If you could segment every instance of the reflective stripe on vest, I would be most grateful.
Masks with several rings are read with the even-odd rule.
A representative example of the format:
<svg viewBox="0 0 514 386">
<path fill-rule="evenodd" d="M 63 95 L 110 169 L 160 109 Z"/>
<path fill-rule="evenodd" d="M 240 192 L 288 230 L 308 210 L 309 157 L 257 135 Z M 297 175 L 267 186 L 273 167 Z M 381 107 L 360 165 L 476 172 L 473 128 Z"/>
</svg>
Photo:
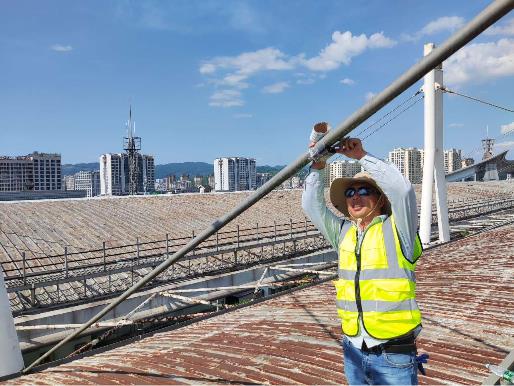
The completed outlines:
<svg viewBox="0 0 514 386">
<path fill-rule="evenodd" d="M 358 320 L 360 315 L 364 327 L 370 336 L 380 339 L 390 339 L 406 334 L 421 323 L 421 316 L 415 298 L 415 264 L 404 258 L 392 215 L 383 222 L 377 223 L 368 228 L 361 244 L 360 253 L 360 269 L 358 269 L 357 242 L 357 230 L 355 226 L 344 223 L 341 232 L 344 236 L 339 248 L 339 280 L 335 281 L 338 313 L 342 319 L 343 332 L 351 337 L 359 334 L 359 325 Z M 421 253 L 421 243 L 417 237 L 414 257 L 417 259 Z"/>
</svg>

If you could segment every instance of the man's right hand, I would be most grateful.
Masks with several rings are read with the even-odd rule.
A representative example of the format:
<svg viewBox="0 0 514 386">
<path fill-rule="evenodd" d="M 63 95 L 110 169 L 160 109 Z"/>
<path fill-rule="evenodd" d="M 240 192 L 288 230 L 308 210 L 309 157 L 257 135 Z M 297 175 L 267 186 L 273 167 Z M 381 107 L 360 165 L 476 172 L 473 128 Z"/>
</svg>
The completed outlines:
<svg viewBox="0 0 514 386">
<path fill-rule="evenodd" d="M 344 155 L 349 158 L 359 160 L 364 157 L 367 153 L 363 148 L 361 140 L 357 138 L 345 138 L 341 143 L 339 148 L 336 152 Z"/>
</svg>

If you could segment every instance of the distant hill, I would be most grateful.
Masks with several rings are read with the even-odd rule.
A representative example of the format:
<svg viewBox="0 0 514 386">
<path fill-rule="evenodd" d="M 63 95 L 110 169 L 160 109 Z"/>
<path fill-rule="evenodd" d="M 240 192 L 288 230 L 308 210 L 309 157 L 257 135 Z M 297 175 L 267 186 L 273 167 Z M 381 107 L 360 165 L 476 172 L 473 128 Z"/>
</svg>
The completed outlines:
<svg viewBox="0 0 514 386">
<path fill-rule="evenodd" d="M 184 162 L 182 163 L 171 163 L 160 165 L 156 165 L 155 178 L 164 178 L 170 175 L 175 175 L 178 177 L 184 174 L 188 174 L 190 177 L 199 176 L 208 176 L 213 174 L 213 164 L 202 162 Z"/>
<path fill-rule="evenodd" d="M 213 164 L 201 162 L 185 162 L 183 163 L 173 163 L 161 165 L 156 165 L 156 178 L 164 178 L 172 174 L 176 175 L 177 177 L 184 174 L 188 174 L 190 177 L 197 176 L 208 176 L 214 174 Z M 280 171 L 285 166 L 271 166 L 266 165 L 262 166 L 257 166 L 257 173 L 272 173 L 273 175 Z"/>
<path fill-rule="evenodd" d="M 92 163 L 88 163 L 70 164 L 66 164 L 62 165 L 62 172 L 63 176 L 70 175 L 72 175 L 80 171 L 98 171 L 100 166 L 99 167 L 99 162 L 96 162 Z"/>
<path fill-rule="evenodd" d="M 178 176 L 185 174 L 189 175 L 190 177 L 199 176 L 208 176 L 213 174 L 213 164 L 202 162 L 185 162 L 181 163 L 171 163 L 159 165 L 156 165 L 155 178 L 164 178 L 172 174 Z M 99 163 L 80 163 L 78 164 L 68 164 L 62 165 L 62 173 L 64 176 L 68 175 L 72 175 L 80 171 L 92 171 L 99 170 Z M 266 165 L 262 166 L 257 166 L 257 173 L 266 173 L 277 174 L 284 166 L 271 166 Z"/>
<path fill-rule="evenodd" d="M 275 166 L 271 166 L 265 165 L 263 166 L 257 166 L 257 172 L 260 173 L 271 173 L 273 176 L 286 166 L 281 165 Z"/>
</svg>

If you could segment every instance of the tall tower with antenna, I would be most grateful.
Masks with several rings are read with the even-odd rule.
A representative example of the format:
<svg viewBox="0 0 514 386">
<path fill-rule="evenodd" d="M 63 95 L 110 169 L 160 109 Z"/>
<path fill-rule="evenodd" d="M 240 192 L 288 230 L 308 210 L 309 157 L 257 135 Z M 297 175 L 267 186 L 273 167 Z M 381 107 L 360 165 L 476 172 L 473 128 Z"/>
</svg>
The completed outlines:
<svg viewBox="0 0 514 386">
<path fill-rule="evenodd" d="M 140 157 L 139 152 L 141 149 L 141 138 L 135 136 L 135 123 L 132 118 L 131 105 L 129 111 L 129 118 L 126 124 L 127 132 L 127 137 L 124 137 L 124 149 L 127 155 L 128 161 L 128 191 L 129 195 L 134 195 L 138 193 L 139 169 L 138 161 Z"/>
<path fill-rule="evenodd" d="M 486 160 L 492 158 L 494 154 L 493 153 L 494 140 L 493 138 L 489 138 L 488 129 L 488 125 L 487 127 L 487 135 L 485 139 L 482 139 L 483 155 L 483 156 L 482 160 Z"/>
</svg>

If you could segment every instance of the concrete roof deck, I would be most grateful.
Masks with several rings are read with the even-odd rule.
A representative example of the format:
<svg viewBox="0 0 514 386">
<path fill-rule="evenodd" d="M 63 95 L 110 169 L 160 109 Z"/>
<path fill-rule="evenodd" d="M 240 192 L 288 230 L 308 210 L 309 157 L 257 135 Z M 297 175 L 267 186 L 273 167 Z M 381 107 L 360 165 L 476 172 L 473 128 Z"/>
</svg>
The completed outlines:
<svg viewBox="0 0 514 386">
<path fill-rule="evenodd" d="M 330 282 L 292 292 L 267 301 L 220 315 L 176 330 L 158 333 L 136 342 L 10 381 L 10 384 L 212 384 L 344 384 L 342 357 L 339 345 L 340 329 L 335 309 L 334 291 Z M 499 363 L 514 346 L 514 224 L 486 232 L 426 251 L 418 266 L 418 300 L 423 313 L 424 329 L 419 339 L 419 350 L 430 354 L 426 377 L 420 376 L 420 384 L 480 384 L 487 376 L 486 363 Z"/>
</svg>

